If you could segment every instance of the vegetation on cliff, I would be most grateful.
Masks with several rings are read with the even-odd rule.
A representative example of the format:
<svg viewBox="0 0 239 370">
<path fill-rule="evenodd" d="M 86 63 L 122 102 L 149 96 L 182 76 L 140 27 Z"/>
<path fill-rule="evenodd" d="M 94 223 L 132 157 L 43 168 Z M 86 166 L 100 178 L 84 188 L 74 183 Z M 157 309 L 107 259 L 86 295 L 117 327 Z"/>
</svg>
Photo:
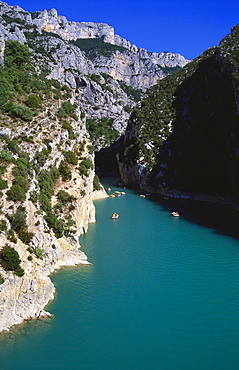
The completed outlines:
<svg viewBox="0 0 239 370">
<path fill-rule="evenodd" d="M 9 245 L 2 246 L 0 258 L 1 264 L 4 269 L 14 271 L 18 276 L 22 276 L 24 272 L 20 266 L 20 261 L 13 246 L 21 241 L 29 253 L 27 260 L 31 261 L 34 255 L 41 260 L 45 255 L 44 250 L 33 239 L 38 227 L 44 227 L 46 231 L 53 232 L 56 238 L 72 236 L 76 234 L 76 224 L 72 214 L 76 205 L 76 198 L 64 189 L 64 182 L 70 181 L 73 173 L 82 179 L 81 196 L 86 194 L 84 188 L 87 184 L 90 169 L 94 168 L 87 149 L 87 140 L 83 137 L 79 137 L 77 105 L 70 102 L 71 96 L 70 89 L 66 86 L 62 86 L 58 81 L 46 78 L 44 73 L 36 73 L 31 53 L 28 47 L 16 41 L 10 41 L 5 44 L 4 63 L 0 70 L 0 126 L 0 201 L 2 207 L 0 225 L 0 231 L 3 241 L 8 239 Z M 29 226 L 29 207 L 35 210 L 32 217 L 38 220 L 35 225 Z"/>
<path fill-rule="evenodd" d="M 156 157 L 160 147 L 167 138 L 171 134 L 173 125 L 176 115 L 176 111 L 173 105 L 175 98 L 175 93 L 177 88 L 181 83 L 192 75 L 197 69 L 200 63 L 204 60 L 211 57 L 214 53 L 216 49 L 212 48 L 203 53 L 201 56 L 195 59 L 186 66 L 165 78 L 157 85 L 152 86 L 146 93 L 143 98 L 133 110 L 129 122 L 127 130 L 130 134 L 126 136 L 125 147 L 127 147 L 127 153 L 125 157 L 120 157 L 127 163 L 134 163 L 138 161 L 143 164 L 146 164 L 149 171 L 156 162 Z"/>
<path fill-rule="evenodd" d="M 124 147 L 120 156 L 121 162 L 134 168 L 138 165 L 142 165 L 148 184 L 156 190 L 161 187 L 189 192 L 198 192 L 217 195 L 231 195 L 238 198 L 238 161 L 237 157 L 238 143 L 238 119 L 237 110 L 239 73 L 239 26 L 232 28 L 232 33 L 223 39 L 218 47 L 208 49 L 200 56 L 172 75 L 168 76 L 157 85 L 152 87 L 147 91 L 146 95 L 133 111 L 126 133 Z"/>
<path fill-rule="evenodd" d="M 18 252 L 13 248 L 8 245 L 5 245 L 3 249 L 0 252 L 0 262 L 3 268 L 7 271 L 14 271 L 16 275 L 20 277 L 24 275 L 24 270 L 20 267 L 21 260 L 20 260 Z"/>
<path fill-rule="evenodd" d="M 94 58 L 100 56 L 109 57 L 116 51 L 125 52 L 129 51 L 126 48 L 108 43 L 105 42 L 102 37 L 100 38 L 86 38 L 74 40 L 71 40 L 71 43 L 75 45 L 80 48 L 80 49 L 85 51 L 86 54 L 89 59 L 94 60 Z"/>
</svg>

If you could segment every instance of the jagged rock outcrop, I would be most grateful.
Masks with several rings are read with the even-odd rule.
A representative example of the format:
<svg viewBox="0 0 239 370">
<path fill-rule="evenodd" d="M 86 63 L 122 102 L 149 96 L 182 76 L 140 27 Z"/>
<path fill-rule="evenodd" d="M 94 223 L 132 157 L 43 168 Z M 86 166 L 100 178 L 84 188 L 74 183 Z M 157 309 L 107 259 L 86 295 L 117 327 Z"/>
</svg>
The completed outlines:
<svg viewBox="0 0 239 370">
<path fill-rule="evenodd" d="M 85 112 L 88 118 L 97 119 L 105 117 L 114 119 L 114 127 L 120 136 L 126 127 L 126 123 L 129 117 L 129 111 L 135 104 L 134 90 L 145 90 L 166 76 L 172 69 L 184 66 L 188 62 L 181 54 L 165 53 L 151 53 L 138 48 L 127 40 L 114 33 L 114 28 L 104 23 L 82 22 L 76 22 L 68 21 L 65 16 L 60 16 L 55 9 L 47 10 L 31 13 L 25 11 L 17 6 L 10 6 L 4 2 L 0 2 L 0 16 L 1 20 L 0 31 L 0 62 L 2 62 L 5 40 L 15 40 L 28 45 L 33 50 L 36 69 L 48 71 L 48 78 L 53 78 L 71 87 L 78 97 L 78 104 Z M 94 54 L 90 56 L 82 49 L 72 44 L 72 41 L 79 39 L 92 40 L 103 40 L 104 45 L 112 45 L 113 49 L 105 55 L 100 48 L 96 48 Z M 99 75 L 99 80 L 92 79 L 92 75 Z M 127 89 L 130 85 L 131 90 Z"/>
</svg>

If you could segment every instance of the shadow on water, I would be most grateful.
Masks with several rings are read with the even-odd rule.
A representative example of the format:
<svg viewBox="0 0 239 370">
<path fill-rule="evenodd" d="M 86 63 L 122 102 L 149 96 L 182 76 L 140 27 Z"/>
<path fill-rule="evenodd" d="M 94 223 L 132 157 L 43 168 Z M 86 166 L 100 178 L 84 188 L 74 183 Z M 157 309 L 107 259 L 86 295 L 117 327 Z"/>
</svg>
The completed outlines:
<svg viewBox="0 0 239 370">
<path fill-rule="evenodd" d="M 235 210 L 232 205 L 219 204 L 211 202 L 200 201 L 184 199 L 169 198 L 159 195 L 154 194 L 154 195 L 147 196 L 147 199 L 160 205 L 166 211 L 170 213 L 175 211 L 179 212 L 181 218 L 185 219 L 187 221 L 207 228 L 214 229 L 215 232 L 221 235 L 224 235 L 239 239 L 239 212 Z M 119 178 L 102 178 L 103 184 L 110 184 L 113 186 L 125 186 L 138 194 L 145 194 L 139 187 L 132 185 L 119 185 L 120 181 Z"/>
<path fill-rule="evenodd" d="M 239 212 L 235 211 L 232 206 L 200 201 L 180 199 L 170 199 L 166 200 L 161 197 L 152 196 L 152 200 L 160 204 L 165 210 L 170 212 L 175 211 L 179 212 L 180 216 L 184 219 L 192 223 L 200 225 L 200 226 L 212 229 L 217 233 L 222 235 L 226 235 L 234 238 L 239 239 Z"/>
<path fill-rule="evenodd" d="M 199 225 L 206 228 L 214 229 L 214 233 L 215 232 L 221 235 L 224 235 L 239 239 L 239 212 L 235 211 L 232 206 L 228 205 L 213 203 L 210 202 L 170 198 L 166 199 L 162 196 L 158 195 L 153 195 L 147 198 L 157 203 L 167 211 L 171 213 L 171 212 L 176 211 L 180 214 L 180 218 L 182 218 L 191 223 Z"/>
</svg>

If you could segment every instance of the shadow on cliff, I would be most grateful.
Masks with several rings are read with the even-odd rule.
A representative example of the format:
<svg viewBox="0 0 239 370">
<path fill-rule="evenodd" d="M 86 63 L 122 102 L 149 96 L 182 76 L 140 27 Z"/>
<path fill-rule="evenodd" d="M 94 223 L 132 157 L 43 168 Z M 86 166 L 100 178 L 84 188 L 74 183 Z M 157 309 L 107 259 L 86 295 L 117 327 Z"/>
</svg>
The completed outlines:
<svg viewBox="0 0 239 370">
<path fill-rule="evenodd" d="M 163 183 L 170 189 L 176 189 L 188 193 L 198 193 L 216 196 L 239 198 L 239 159 L 238 155 L 239 145 L 239 120 L 235 100 L 235 92 L 231 72 L 232 68 L 227 60 L 225 65 L 214 56 L 203 61 L 193 75 L 181 83 L 175 92 L 175 100 L 173 105 L 176 111 L 176 116 L 173 132 L 168 139 L 162 146 L 158 156 L 158 162 L 151 175 L 150 184 L 156 187 Z M 184 219 L 199 225 L 213 229 L 218 233 L 230 236 L 239 239 L 239 212 L 235 211 L 232 206 L 199 201 L 172 199 L 166 200 L 162 197 L 158 198 L 154 197 L 168 212 L 178 211 Z"/>
<path fill-rule="evenodd" d="M 121 137 L 115 142 L 110 146 L 99 151 L 95 153 L 95 163 L 96 173 L 99 177 L 106 176 L 119 176 L 119 172 L 118 165 L 116 157 L 117 152 L 118 153 L 121 146 L 123 142 L 123 137 Z"/>
<path fill-rule="evenodd" d="M 166 183 L 168 188 L 191 193 L 202 193 L 211 195 L 239 197 L 239 161 L 238 157 L 239 143 L 239 119 L 235 99 L 235 94 L 231 72 L 231 67 L 229 63 L 225 66 L 214 56 L 203 61 L 195 72 L 178 86 L 175 92 L 175 99 L 173 105 L 176 112 L 176 118 L 174 122 L 174 128 L 172 133 L 160 149 L 157 160 L 157 164 L 152 173 L 150 181 L 156 187 L 161 183 Z"/>
</svg>

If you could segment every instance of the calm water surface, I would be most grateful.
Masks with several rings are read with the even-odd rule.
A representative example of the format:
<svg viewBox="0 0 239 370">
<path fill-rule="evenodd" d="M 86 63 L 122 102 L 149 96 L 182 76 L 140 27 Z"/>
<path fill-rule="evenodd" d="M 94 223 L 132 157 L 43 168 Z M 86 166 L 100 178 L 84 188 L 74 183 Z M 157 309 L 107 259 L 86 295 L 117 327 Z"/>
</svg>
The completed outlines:
<svg viewBox="0 0 239 370">
<path fill-rule="evenodd" d="M 90 369 L 121 370 L 125 369 L 200 370 L 239 370 L 239 239 L 220 234 L 213 228 L 204 227 L 189 221 L 188 210 L 180 210 L 180 218 L 172 218 L 170 208 L 172 203 L 163 200 L 161 204 L 149 198 L 142 198 L 133 191 L 126 189 L 126 196 L 96 201 L 97 223 L 90 225 L 88 233 L 79 238 L 83 249 L 92 265 L 62 269 L 52 276 L 57 292 L 56 299 L 46 308 L 54 314 L 54 318 L 44 322 L 30 321 L 8 335 L 0 336 L 0 369 L 8 370 L 69 369 Z M 118 221 L 109 218 L 114 211 L 120 214 Z M 209 214 L 203 215 L 202 220 L 206 220 Z M 113 186 L 111 190 L 123 190 Z"/>
</svg>

